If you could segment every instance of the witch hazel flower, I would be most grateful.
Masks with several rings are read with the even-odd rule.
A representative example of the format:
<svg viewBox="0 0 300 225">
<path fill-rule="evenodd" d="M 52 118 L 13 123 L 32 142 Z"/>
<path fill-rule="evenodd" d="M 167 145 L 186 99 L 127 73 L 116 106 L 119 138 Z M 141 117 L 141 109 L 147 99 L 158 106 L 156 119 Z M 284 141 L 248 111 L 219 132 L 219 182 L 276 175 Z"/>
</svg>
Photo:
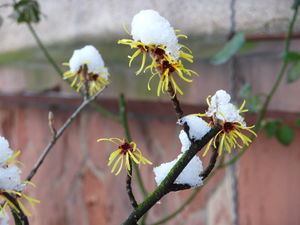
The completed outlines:
<svg viewBox="0 0 300 225">
<path fill-rule="evenodd" d="M 69 66 L 70 70 L 66 71 L 63 75 L 64 79 L 73 79 L 71 83 L 72 87 L 76 86 L 76 90 L 79 91 L 85 84 L 87 82 L 89 90 L 89 94 L 92 95 L 99 91 L 109 84 L 110 82 L 108 78 L 109 74 L 107 69 L 104 65 L 104 62 L 101 55 L 95 47 L 91 45 L 88 45 L 80 49 L 74 50 L 73 54 L 68 63 L 63 63 L 64 66 Z"/>
<path fill-rule="evenodd" d="M 8 141 L 3 137 L 0 136 L 0 158 L 1 156 L 0 163 L 0 197 L 6 202 L 2 205 L 0 205 L 0 213 L 5 214 L 5 210 L 7 206 L 14 209 L 18 214 L 19 210 L 9 196 L 10 194 L 16 198 L 16 201 L 25 214 L 30 215 L 29 211 L 28 211 L 20 200 L 23 198 L 29 201 L 32 205 L 35 203 L 39 203 L 40 201 L 36 199 L 30 197 L 23 193 L 27 183 L 32 184 L 31 182 L 22 182 L 20 177 L 21 171 L 19 167 L 14 163 L 21 163 L 15 159 L 21 153 L 19 151 L 15 153 L 10 149 Z"/>
<path fill-rule="evenodd" d="M 118 146 L 117 150 L 116 150 L 110 154 L 108 165 L 109 166 L 113 165 L 111 171 L 111 173 L 118 175 L 121 171 L 123 167 L 123 163 L 124 164 L 127 171 L 131 171 L 130 160 L 135 163 L 139 165 L 140 164 L 148 164 L 152 165 L 152 163 L 148 159 L 143 156 L 141 151 L 137 146 L 135 142 L 128 142 L 123 139 L 115 138 L 101 138 L 97 140 L 98 142 L 103 141 L 108 141 L 113 143 Z"/>
<path fill-rule="evenodd" d="M 238 108 L 230 102 L 231 97 L 226 91 L 222 90 L 218 90 L 212 97 L 209 95 L 207 99 L 208 109 L 205 114 L 194 114 L 197 116 L 208 117 L 210 120 L 210 125 L 212 126 L 216 124 L 220 125 L 221 129 L 214 138 L 210 140 L 203 154 L 204 157 L 207 153 L 212 144 L 216 149 L 217 146 L 216 142 L 218 142 L 218 153 L 220 156 L 225 148 L 228 153 L 230 153 L 232 148 L 236 148 L 237 147 L 241 148 L 245 145 L 248 146 L 252 142 L 251 139 L 241 132 L 246 131 L 251 133 L 256 136 L 256 133 L 252 130 L 253 126 L 248 127 L 241 114 L 241 113 L 249 111 L 246 109 L 244 109 L 246 103 L 245 100 L 239 108 Z"/>
<path fill-rule="evenodd" d="M 141 54 L 142 56 L 142 62 L 140 67 L 136 74 L 140 74 L 143 71 L 150 69 L 152 74 L 148 82 L 148 90 L 151 90 L 150 83 L 153 77 L 159 76 L 159 83 L 157 89 L 157 95 L 159 96 L 161 92 L 165 92 L 169 89 L 169 85 L 172 85 L 175 90 L 181 94 L 184 94 L 174 79 L 174 74 L 176 74 L 182 79 L 187 82 L 192 82 L 192 79 L 186 78 L 197 74 L 195 71 L 185 68 L 181 60 L 184 59 L 190 62 L 193 62 L 193 57 L 190 50 L 185 46 L 178 43 L 178 37 L 183 37 L 187 38 L 187 36 L 182 34 L 175 34 L 180 31 L 174 29 L 164 17 L 160 16 L 158 12 L 148 9 L 150 10 L 143 10 L 134 16 L 131 25 L 131 33 L 132 39 L 123 39 L 118 41 L 118 43 L 128 45 L 132 48 L 137 49 L 130 58 L 129 62 L 129 66 L 131 66 L 132 61 Z M 152 59 L 152 63 L 144 69 L 146 61 L 146 58 L 149 53 Z M 183 51 L 184 48 L 187 52 Z"/>
</svg>

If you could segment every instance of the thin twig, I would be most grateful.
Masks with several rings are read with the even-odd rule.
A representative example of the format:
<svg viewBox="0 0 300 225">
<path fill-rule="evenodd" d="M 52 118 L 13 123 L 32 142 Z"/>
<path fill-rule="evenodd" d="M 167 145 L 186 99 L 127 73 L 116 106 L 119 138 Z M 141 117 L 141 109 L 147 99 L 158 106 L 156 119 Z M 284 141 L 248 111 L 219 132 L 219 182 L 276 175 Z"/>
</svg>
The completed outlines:
<svg viewBox="0 0 300 225">
<path fill-rule="evenodd" d="M 173 104 L 174 109 L 176 113 L 177 119 L 179 119 L 183 116 L 183 112 L 181 108 L 180 103 L 177 98 L 176 94 L 172 85 L 171 82 L 169 82 L 168 87 L 168 92 L 170 96 L 171 100 Z"/>
<path fill-rule="evenodd" d="M 212 154 L 208 165 L 206 168 L 200 175 L 204 181 L 207 178 L 214 168 L 218 157 L 218 153 L 217 148 L 213 148 L 212 150 Z"/>
<path fill-rule="evenodd" d="M 60 77 L 63 77 L 63 72 L 55 61 L 51 56 L 45 47 L 31 24 L 32 23 L 26 22 L 27 26 L 37 43 L 40 49 L 41 49 L 48 61 L 53 67 L 57 73 Z"/>
<path fill-rule="evenodd" d="M 65 130 L 78 115 L 81 111 L 83 109 L 91 102 L 101 93 L 103 89 L 99 91 L 96 94 L 89 98 L 84 100 L 81 104 L 66 121 L 63 125 L 57 132 L 56 134 L 51 140 L 45 148 L 39 158 L 36 162 L 33 168 L 30 172 L 26 179 L 28 181 L 30 181 L 36 173 L 39 168 L 42 164 L 44 160 L 56 142 L 64 132 Z"/>
<path fill-rule="evenodd" d="M 129 199 L 133 208 L 136 209 L 138 205 L 132 190 L 132 184 L 131 186 L 132 178 L 132 161 L 129 157 L 129 164 L 131 169 L 127 171 L 126 182 L 126 187 L 127 193 L 129 197 Z"/>
</svg>

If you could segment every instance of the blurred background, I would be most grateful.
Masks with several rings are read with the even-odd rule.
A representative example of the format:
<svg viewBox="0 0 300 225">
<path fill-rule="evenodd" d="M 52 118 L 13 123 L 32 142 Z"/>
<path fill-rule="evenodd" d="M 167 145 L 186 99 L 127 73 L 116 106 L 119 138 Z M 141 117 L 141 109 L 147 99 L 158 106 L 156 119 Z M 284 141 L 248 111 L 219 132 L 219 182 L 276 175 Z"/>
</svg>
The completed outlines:
<svg viewBox="0 0 300 225">
<path fill-rule="evenodd" d="M 69 70 L 61 64 L 67 62 L 75 49 L 91 44 L 99 50 L 110 72 L 112 83 L 97 101 L 114 113 L 118 113 L 118 100 L 120 93 L 124 93 L 128 101 L 129 121 L 133 139 L 155 166 L 174 159 L 181 151 L 178 136 L 181 127 L 176 126 L 176 118 L 167 95 L 158 98 L 155 91 L 158 80 L 152 80 L 153 92 L 147 90 L 148 74 L 134 75 L 140 65 L 138 59 L 128 69 L 128 55 L 133 53 L 128 47 L 116 44 L 119 39 L 130 38 L 121 25 L 127 26 L 129 30 L 132 17 L 142 9 L 154 9 L 167 19 L 175 29 L 179 29 L 190 38 L 179 40 L 193 51 L 194 63 L 184 65 L 200 74 L 189 84 L 178 81 L 185 94 L 179 97 L 185 114 L 204 111 L 206 96 L 214 94 L 219 88 L 230 92 L 235 102 L 240 103 L 243 98 L 247 99 L 250 112 L 245 119 L 250 126 L 255 123 L 255 115 L 267 93 L 271 90 L 283 60 L 284 41 L 293 12 L 293 0 L 192 0 L 184 1 L 166 0 L 122 1 L 88 0 L 84 1 L 74 0 L 39 0 L 41 15 L 39 23 L 32 23 L 33 32 L 37 34 L 61 70 Z M 180 214 L 165 224 L 187 225 L 246 224 L 295 225 L 300 224 L 300 192 L 299 188 L 300 174 L 300 143 L 299 134 L 300 102 L 298 98 L 300 87 L 298 79 L 289 80 L 287 75 L 281 83 L 270 104 L 265 127 L 248 151 L 235 165 L 219 171 Z M 33 225 L 106 224 L 120 224 L 130 213 L 131 209 L 125 187 L 125 173 L 116 177 L 112 175 L 106 165 L 108 157 L 113 149 L 112 145 L 95 142 L 99 137 L 124 137 L 121 125 L 115 121 L 100 114 L 92 108 L 88 108 L 77 118 L 56 145 L 33 180 L 37 187 L 28 189 L 30 195 L 42 201 L 33 211 L 30 220 Z M 51 137 L 47 119 L 49 110 L 53 111 L 57 128 L 61 125 L 80 102 L 80 96 L 63 81 L 44 55 L 26 23 L 19 24 L 11 18 L 13 1 L 1 0 L 0 17 L 0 134 L 9 140 L 13 149 L 22 151 L 21 159 L 26 165 L 23 170 L 24 178 Z M 179 193 L 172 193 L 165 197 L 149 213 L 147 224 L 153 224 L 176 210 L 193 191 L 187 190 Z M 246 39 L 231 58 L 221 62 L 215 56 L 229 39 L 241 31 Z M 156 186 L 151 166 L 142 166 L 141 170 L 149 193 Z M 300 21 L 298 17 L 292 36 L 291 52 L 300 52 Z M 135 187 L 139 202 L 143 199 Z M 288 131 L 282 133 L 280 129 L 283 125 Z M 275 124 L 279 131 L 269 128 Z M 291 63 L 288 74 L 294 71 Z M 300 67 L 293 73 L 300 74 Z M 209 156 L 203 159 L 206 165 Z"/>
</svg>

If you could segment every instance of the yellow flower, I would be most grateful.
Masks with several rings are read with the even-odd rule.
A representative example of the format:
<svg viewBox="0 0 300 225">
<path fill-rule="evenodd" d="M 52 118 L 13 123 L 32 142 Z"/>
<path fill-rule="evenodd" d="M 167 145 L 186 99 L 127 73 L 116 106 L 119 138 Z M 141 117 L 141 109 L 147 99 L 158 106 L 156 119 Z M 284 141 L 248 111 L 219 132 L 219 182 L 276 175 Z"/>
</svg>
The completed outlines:
<svg viewBox="0 0 300 225">
<path fill-rule="evenodd" d="M 71 69 L 63 74 L 64 79 L 73 79 L 71 83 L 72 87 L 76 86 L 76 90 L 79 91 L 83 86 L 87 85 L 89 90 L 88 90 L 90 95 L 94 94 L 110 83 L 108 79 L 109 74 L 104 66 L 104 62 L 101 55 L 95 47 L 91 45 L 88 45 L 80 49 L 74 50 L 73 54 L 68 63 L 64 63 L 62 64 L 69 67 Z"/>
<path fill-rule="evenodd" d="M 210 96 L 206 99 L 209 106 L 208 111 L 204 114 L 196 114 L 194 115 L 208 117 L 210 121 L 209 125 L 212 126 L 215 124 L 221 125 L 221 129 L 214 138 L 210 140 L 203 154 L 205 156 L 212 144 L 216 148 L 218 147 L 218 154 L 221 155 L 224 149 L 230 154 L 232 148 L 247 146 L 253 141 L 242 132 L 247 131 L 251 133 L 255 136 L 257 136 L 253 130 L 254 126 L 246 126 L 244 119 L 240 114 L 249 110 L 243 108 L 246 104 L 245 100 L 239 109 L 238 109 L 232 104 L 228 102 L 226 103 L 219 103 L 211 104 L 210 100 Z"/>
<path fill-rule="evenodd" d="M 84 72 L 84 68 L 87 63 L 86 63 L 81 66 L 80 66 L 79 70 L 75 72 L 71 72 L 71 70 L 67 71 L 63 74 L 64 79 L 73 79 L 71 83 L 71 87 L 76 87 L 76 91 L 79 92 L 80 90 L 84 85 L 87 80 L 89 88 L 89 93 L 91 96 L 93 95 L 104 87 L 110 83 L 108 79 L 109 73 L 107 72 L 101 72 L 97 73 L 89 72 L 91 73 Z M 62 64 L 69 67 L 69 63 L 64 63 Z"/>
<path fill-rule="evenodd" d="M 191 82 L 193 81 L 185 77 L 185 75 L 190 76 L 194 74 L 197 75 L 195 71 L 185 68 L 180 58 L 182 58 L 192 63 L 193 59 L 192 53 L 190 49 L 183 45 L 177 45 L 182 49 L 186 49 L 189 53 L 179 50 L 178 58 L 174 58 L 171 54 L 166 52 L 166 45 L 158 45 L 153 43 L 147 44 L 142 43 L 141 41 L 137 41 L 129 39 L 123 39 L 118 41 L 118 44 L 128 45 L 132 48 L 137 49 L 129 58 L 129 68 L 131 65 L 133 60 L 141 54 L 142 54 L 142 61 L 140 67 L 136 73 L 137 75 L 144 71 L 144 73 L 147 69 L 151 69 L 152 76 L 149 78 L 148 85 L 148 90 L 151 90 L 150 86 L 150 82 L 154 76 L 158 76 L 160 80 L 159 81 L 157 91 L 157 95 L 159 96 L 161 92 L 167 91 L 169 83 L 173 85 L 175 92 L 178 91 L 182 95 L 183 93 L 177 84 L 173 76 L 175 72 L 181 79 L 187 82 Z M 152 59 L 152 63 L 145 67 L 147 55 L 150 55 Z M 186 35 L 180 34 L 175 37 L 187 37 Z"/>
<path fill-rule="evenodd" d="M 98 142 L 103 141 L 109 141 L 117 145 L 118 149 L 110 154 L 108 165 L 109 166 L 113 165 L 111 172 L 117 175 L 121 172 L 125 160 L 125 167 L 127 171 L 131 170 L 130 162 L 130 158 L 134 163 L 138 164 L 142 163 L 143 164 L 148 164 L 152 165 L 152 162 L 151 162 L 143 156 L 140 150 L 137 146 L 135 142 L 131 142 L 129 143 L 124 140 L 117 138 L 102 138 L 97 140 Z M 118 168 L 116 172 L 116 170 L 117 166 Z"/>
<path fill-rule="evenodd" d="M 18 213 L 20 212 L 20 211 L 16 205 L 16 202 L 20 208 L 27 216 L 31 216 L 31 213 L 29 212 L 21 201 L 21 199 L 25 199 L 29 202 L 32 207 L 33 208 L 34 208 L 34 204 L 39 203 L 41 202 L 37 199 L 30 197 L 27 195 L 21 192 L 17 191 L 11 191 L 7 190 L 5 191 L 0 191 L 0 197 L 5 201 L 3 205 L 0 205 L 0 211 L 4 214 L 5 214 L 5 210 L 7 206 L 8 206 L 13 209 Z M 28 183 L 33 185 L 33 183 L 27 181 L 25 182 L 22 183 Z"/>
<path fill-rule="evenodd" d="M 5 215 L 5 208 L 8 206 L 13 209 L 18 213 L 20 212 L 20 211 L 16 205 L 17 203 L 20 208 L 27 216 L 31 215 L 29 211 L 26 208 L 21 201 L 21 199 L 25 199 L 30 203 L 33 208 L 35 203 L 39 203 L 41 202 L 37 199 L 30 197 L 27 195 L 16 189 L 24 190 L 26 184 L 29 184 L 35 187 L 35 185 L 31 182 L 27 181 L 23 181 L 18 186 L 18 187 L 13 188 L 16 190 L 0 190 L 0 199 L 1 197 L 4 201 L 5 200 L 4 204 L 0 204 L 0 212 Z M 20 155 L 21 151 L 19 151 L 15 153 L 5 162 L 6 163 L 2 166 L 5 168 L 9 167 L 11 164 L 16 163 L 23 165 L 23 163 L 15 159 Z"/>
</svg>

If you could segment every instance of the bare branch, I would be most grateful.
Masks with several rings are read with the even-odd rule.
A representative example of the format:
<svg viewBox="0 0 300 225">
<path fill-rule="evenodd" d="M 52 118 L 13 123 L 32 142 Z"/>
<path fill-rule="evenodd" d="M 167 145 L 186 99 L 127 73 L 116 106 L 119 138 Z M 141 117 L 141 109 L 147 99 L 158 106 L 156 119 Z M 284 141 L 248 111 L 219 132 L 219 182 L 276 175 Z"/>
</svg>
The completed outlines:
<svg viewBox="0 0 300 225">
<path fill-rule="evenodd" d="M 57 141 L 64 132 L 65 130 L 72 122 L 78 115 L 81 111 L 83 109 L 97 97 L 103 90 L 103 89 L 99 91 L 96 94 L 89 98 L 85 99 L 84 100 L 81 104 L 66 121 L 63 125 L 52 138 L 44 149 L 38 160 L 36 162 L 33 168 L 25 180 L 30 181 L 36 173 L 39 168 L 42 164 L 44 160 Z"/>
</svg>

